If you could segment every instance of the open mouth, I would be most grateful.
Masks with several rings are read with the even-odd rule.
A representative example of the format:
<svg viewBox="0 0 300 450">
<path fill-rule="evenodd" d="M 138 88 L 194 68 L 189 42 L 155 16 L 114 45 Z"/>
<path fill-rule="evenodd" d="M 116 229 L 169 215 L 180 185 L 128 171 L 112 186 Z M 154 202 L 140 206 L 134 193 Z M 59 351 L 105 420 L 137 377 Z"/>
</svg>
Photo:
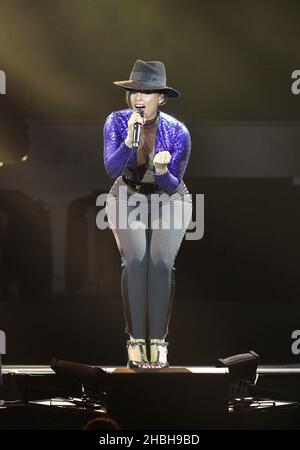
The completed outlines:
<svg viewBox="0 0 300 450">
<path fill-rule="evenodd" d="M 142 104 L 135 104 L 135 107 L 138 108 L 143 108 L 146 107 Z"/>
</svg>

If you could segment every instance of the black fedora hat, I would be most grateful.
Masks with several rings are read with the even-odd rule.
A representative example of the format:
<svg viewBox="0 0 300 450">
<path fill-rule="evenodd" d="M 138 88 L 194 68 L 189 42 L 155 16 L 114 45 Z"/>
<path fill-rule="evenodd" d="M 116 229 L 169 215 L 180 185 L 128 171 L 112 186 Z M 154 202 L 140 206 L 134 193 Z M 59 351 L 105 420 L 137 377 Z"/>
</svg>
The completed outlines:
<svg viewBox="0 0 300 450">
<path fill-rule="evenodd" d="M 163 63 L 159 61 L 149 61 L 137 60 L 131 72 L 129 80 L 119 81 L 115 81 L 114 84 L 119 86 L 127 90 L 159 91 L 163 91 L 168 97 L 175 98 L 181 94 L 176 90 L 167 86 L 166 76 L 166 72 L 165 67 Z"/>
</svg>

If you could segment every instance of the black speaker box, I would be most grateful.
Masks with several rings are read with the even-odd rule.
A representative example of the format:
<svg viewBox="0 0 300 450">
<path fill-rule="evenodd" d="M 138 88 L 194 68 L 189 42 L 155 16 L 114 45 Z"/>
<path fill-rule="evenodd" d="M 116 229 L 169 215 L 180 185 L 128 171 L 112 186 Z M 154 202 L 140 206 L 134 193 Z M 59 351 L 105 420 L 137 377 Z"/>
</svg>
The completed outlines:
<svg viewBox="0 0 300 450">
<path fill-rule="evenodd" d="M 194 373 L 185 368 L 170 368 L 161 370 L 119 369 L 112 372 L 108 381 L 108 396 L 107 413 L 116 419 L 124 429 L 192 429 L 215 428 L 223 427 L 227 420 L 228 414 L 228 375 L 221 373 Z"/>
</svg>

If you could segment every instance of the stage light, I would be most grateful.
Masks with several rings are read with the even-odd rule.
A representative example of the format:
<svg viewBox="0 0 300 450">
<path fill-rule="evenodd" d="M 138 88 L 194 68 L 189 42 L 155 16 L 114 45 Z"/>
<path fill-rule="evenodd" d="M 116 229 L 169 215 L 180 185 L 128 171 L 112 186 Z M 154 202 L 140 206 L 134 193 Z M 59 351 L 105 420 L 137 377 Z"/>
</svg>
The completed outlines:
<svg viewBox="0 0 300 450">
<path fill-rule="evenodd" d="M 258 363 L 259 355 L 253 351 L 242 354 L 233 355 L 225 358 L 221 358 L 218 360 L 221 365 L 227 367 L 229 371 L 229 382 L 230 386 L 229 393 L 229 400 L 238 400 L 243 403 L 245 403 L 247 397 L 251 397 L 251 389 L 255 384 L 257 380 L 257 367 Z"/>
<path fill-rule="evenodd" d="M 98 367 L 90 366 L 75 362 L 60 360 L 52 357 L 50 365 L 52 369 L 57 375 L 69 380 L 80 384 L 82 391 L 82 395 L 81 399 L 77 399 L 80 403 L 90 404 L 94 402 L 99 402 L 103 403 L 104 399 L 106 399 L 107 389 L 107 373 L 102 369 Z"/>
</svg>

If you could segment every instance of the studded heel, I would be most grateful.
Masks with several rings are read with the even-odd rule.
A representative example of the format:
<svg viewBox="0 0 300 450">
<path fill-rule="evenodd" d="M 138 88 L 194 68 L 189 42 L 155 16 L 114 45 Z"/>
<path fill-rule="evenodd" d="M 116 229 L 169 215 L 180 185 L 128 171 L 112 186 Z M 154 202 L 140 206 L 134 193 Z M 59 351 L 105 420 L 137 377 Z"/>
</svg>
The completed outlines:
<svg viewBox="0 0 300 450">
<path fill-rule="evenodd" d="M 150 342 L 150 348 L 151 352 L 150 365 L 152 369 L 169 368 L 169 364 L 167 358 L 168 349 L 167 348 L 169 344 L 169 343 L 159 339 L 151 339 Z"/>
<path fill-rule="evenodd" d="M 131 339 L 127 341 L 128 360 L 127 367 L 130 368 L 149 368 L 150 366 L 146 353 L 146 347 L 145 340 L 143 339 L 137 339 L 131 338 Z"/>
</svg>

